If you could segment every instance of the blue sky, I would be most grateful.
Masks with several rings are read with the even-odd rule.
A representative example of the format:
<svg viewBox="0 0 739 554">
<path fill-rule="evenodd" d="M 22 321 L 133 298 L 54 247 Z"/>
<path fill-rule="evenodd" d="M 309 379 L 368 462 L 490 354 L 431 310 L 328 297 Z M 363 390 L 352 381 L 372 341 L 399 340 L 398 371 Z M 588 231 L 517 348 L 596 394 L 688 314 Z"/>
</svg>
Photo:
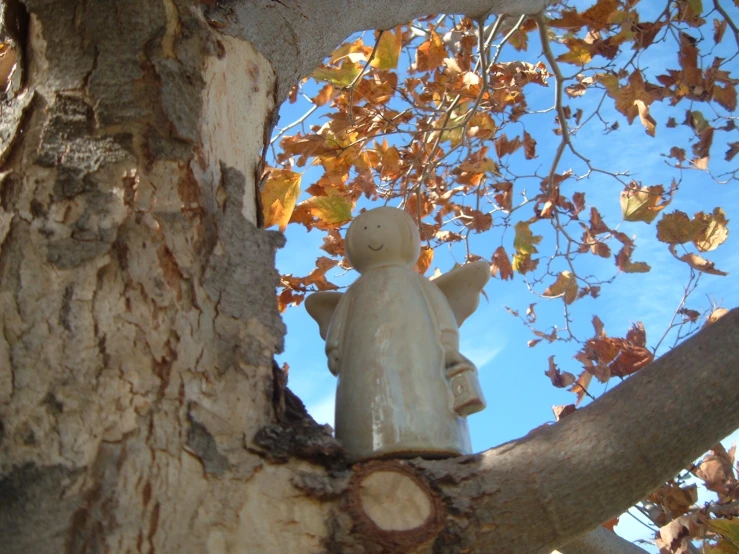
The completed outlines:
<svg viewBox="0 0 739 554">
<path fill-rule="evenodd" d="M 506 311 L 505 305 L 524 313 L 529 304 L 535 301 L 539 323 L 561 323 L 562 302 L 558 299 L 548 301 L 532 296 L 520 274 L 511 281 L 491 280 L 485 290 L 488 300 L 482 299 L 479 309 L 461 328 L 461 352 L 477 364 L 488 406 L 486 410 L 469 418 L 473 449 L 478 452 L 521 436 L 539 425 L 555 421 L 550 407 L 575 402 L 574 394 L 554 388 L 544 374 L 549 356 L 554 355 L 561 370 L 579 374 L 582 368 L 572 357 L 578 349 L 572 344 L 541 342 L 533 348 L 526 347 L 531 331 Z M 576 318 L 575 331 L 581 339 L 592 337 L 591 316 L 597 312 L 610 336 L 624 336 L 631 324 L 640 320 L 646 327 L 649 346 L 653 346 L 668 326 L 690 272 L 687 265 L 672 258 L 665 245 L 656 240 L 656 224 L 622 222 L 618 229 L 636 238 L 637 247 L 632 259 L 648 261 L 653 270 L 645 274 L 622 274 L 611 285 L 605 285 L 600 298 L 579 300 L 572 307 Z M 697 211 L 711 212 L 716 206 L 723 206 L 729 220 L 730 237 L 720 248 L 705 255 L 730 276 L 703 275 L 687 306 L 700 310 L 707 308 L 710 299 L 727 308 L 739 306 L 739 234 L 734 230 L 739 204 L 738 183 L 718 184 L 705 172 L 685 170 L 677 196 L 666 211 L 681 210 L 692 216 Z M 605 137 L 597 121 L 581 130 L 576 137 L 577 148 L 597 166 L 613 170 L 627 170 L 645 185 L 668 184 L 673 176 L 679 177 L 660 154 L 679 142 L 674 136 L 688 134 L 688 128 L 667 129 L 658 125 L 656 138 L 647 137 L 638 119 L 630 127 L 624 117 L 608 107 L 603 115 L 621 125 L 618 131 Z M 289 384 L 319 422 L 333 424 L 335 379 L 328 371 L 318 328 L 302 306 L 288 308 L 283 316 L 288 329 L 285 352 L 277 359 L 290 365 Z M 287 246 L 278 252 L 278 269 L 283 273 L 307 275 L 321 254 L 322 233 L 291 225 L 286 230 Z M 587 204 L 596 206 L 610 226 L 622 221 L 619 194 L 623 186 L 607 176 L 595 174 L 584 182 L 566 181 L 562 192 L 585 191 Z M 552 135 L 553 117 L 552 113 L 523 119 L 527 130 L 537 141 L 538 158 L 526 163 L 521 152 L 514 154 L 514 166 L 526 173 L 547 169 L 559 138 Z M 676 65 L 674 47 L 658 47 L 641 64 L 656 72 Z M 461 250 L 438 249 L 431 268 L 445 272 L 465 257 Z M 630 540 L 652 538 L 649 530 L 626 516 L 616 530 Z M 529 108 L 542 109 L 553 105 L 553 80 L 548 88 L 530 89 Z M 310 105 L 299 102 L 282 106 L 279 128 L 299 118 Z M 489 256 L 500 243 L 500 235 L 475 237 L 478 253 Z M 328 273 L 329 280 L 341 286 L 349 285 L 357 275 L 337 268 Z M 724 149 L 714 148 L 710 168 L 719 173 L 733 165 L 723 162 Z M 581 162 L 566 154 L 558 170 L 584 171 Z M 612 260 L 593 263 L 592 268 L 606 277 L 616 270 Z M 664 122 L 668 108 L 656 102 L 651 109 L 656 120 Z M 303 174 L 303 190 L 321 175 L 314 167 Z M 505 47 L 500 60 L 520 59 L 522 54 Z M 585 111 L 599 96 L 587 93 L 579 102 Z M 539 51 L 531 34 L 529 51 L 535 60 Z M 593 380 L 591 391 L 597 397 L 605 388 Z M 513 232 L 509 232 L 503 242 L 511 253 Z M 525 186 L 536 191 L 539 180 L 531 180 Z M 686 102 L 676 108 L 679 114 L 689 107 Z M 669 336 L 659 354 L 673 343 Z M 563 70 L 574 73 L 574 66 L 563 65 Z M 727 37 L 722 46 L 735 44 Z M 369 33 L 365 42 L 373 43 Z M 698 104 L 691 109 L 706 109 Z M 316 125 L 326 120 L 314 119 Z"/>
</svg>

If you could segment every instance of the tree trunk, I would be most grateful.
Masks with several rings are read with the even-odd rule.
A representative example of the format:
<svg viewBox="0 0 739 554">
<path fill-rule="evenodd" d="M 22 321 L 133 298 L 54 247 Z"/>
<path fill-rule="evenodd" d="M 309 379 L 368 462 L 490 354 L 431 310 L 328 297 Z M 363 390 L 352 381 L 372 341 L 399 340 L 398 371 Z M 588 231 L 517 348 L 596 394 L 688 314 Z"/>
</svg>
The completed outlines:
<svg viewBox="0 0 739 554">
<path fill-rule="evenodd" d="M 390 26 L 446 3 L 409 1 L 396 11 L 386 2 L 306 0 L 302 2 L 127 1 L 7 0 L 1 5 L 2 33 L 18 63 L 9 74 L 0 114 L 0 540 L 3 553 L 216 553 L 544 552 L 576 538 L 625 506 L 739 423 L 737 352 L 739 313 L 728 314 L 672 358 L 628 380 L 623 394 L 611 391 L 609 399 L 533 436 L 474 457 L 438 462 L 385 462 L 349 468 L 329 431 L 315 424 L 285 386 L 285 376 L 273 365 L 273 355 L 281 349 L 284 328 L 276 309 L 274 253 L 285 242 L 281 234 L 261 230 L 258 194 L 262 157 L 280 97 L 346 34 L 366 25 Z M 599 448 L 598 424 L 632 412 L 630 401 L 644 402 L 654 400 L 652 410 L 704 410 L 706 401 L 722 406 L 709 416 L 662 434 L 669 440 L 689 427 L 684 446 L 649 454 L 654 471 L 618 463 L 631 453 Z M 463 0 L 457 6 L 478 15 L 488 9 L 540 9 L 544 0 Z M 672 363 L 678 370 L 669 380 L 684 391 L 679 404 L 656 393 Z M 578 506 L 597 485 L 604 494 L 587 517 L 578 518 Z M 605 457 L 615 470 L 605 475 L 589 471 Z M 327 28 L 318 26 L 340 8 L 348 15 Z M 706 398 L 691 395 L 684 383 L 696 383 Z M 553 452 L 552 444 L 572 444 L 572 451 Z M 654 421 L 654 438 L 664 430 Z"/>
<path fill-rule="evenodd" d="M 257 185 L 264 142 L 274 112 L 276 79 L 269 63 L 245 41 L 218 34 L 195 5 L 173 2 L 31 0 L 26 5 L 10 4 L 23 18 L 24 87 L 4 101 L 0 209 L 0 542 L 3 552 L 282 552 L 315 550 L 326 524 L 312 501 L 301 499 L 288 484 L 295 467 L 266 465 L 248 446 L 257 431 L 274 420 L 272 355 L 281 348 L 284 329 L 276 309 L 274 251 L 283 244 L 282 235 L 258 229 Z M 266 521 L 285 527 L 275 534 Z"/>
</svg>

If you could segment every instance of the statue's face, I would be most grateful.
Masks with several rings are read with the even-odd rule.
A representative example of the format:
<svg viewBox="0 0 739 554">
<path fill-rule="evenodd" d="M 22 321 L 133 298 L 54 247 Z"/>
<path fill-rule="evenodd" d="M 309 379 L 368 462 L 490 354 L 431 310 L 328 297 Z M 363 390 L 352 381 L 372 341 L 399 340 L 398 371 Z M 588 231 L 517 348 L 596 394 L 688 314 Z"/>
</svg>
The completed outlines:
<svg viewBox="0 0 739 554">
<path fill-rule="evenodd" d="M 360 215 L 352 222 L 347 233 L 346 247 L 348 256 L 353 266 L 360 273 L 370 268 L 393 265 L 412 266 L 418 257 L 419 253 L 420 243 L 417 230 L 413 221 L 407 213 L 395 208 L 383 207 L 368 211 Z"/>
</svg>

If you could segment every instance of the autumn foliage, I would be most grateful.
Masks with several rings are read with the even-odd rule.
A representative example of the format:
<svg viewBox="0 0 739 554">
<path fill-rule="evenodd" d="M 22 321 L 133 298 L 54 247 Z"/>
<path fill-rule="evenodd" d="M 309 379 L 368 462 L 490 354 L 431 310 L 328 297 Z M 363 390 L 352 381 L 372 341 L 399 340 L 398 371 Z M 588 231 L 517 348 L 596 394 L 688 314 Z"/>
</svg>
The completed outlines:
<svg viewBox="0 0 739 554">
<path fill-rule="evenodd" d="M 731 205 L 693 213 L 671 209 L 686 171 L 703 172 L 707 179 L 736 185 L 739 170 L 730 168 L 739 150 L 735 123 L 739 29 L 731 16 L 739 5 L 706 0 L 678 0 L 656 4 L 637 0 L 600 0 L 583 7 L 560 1 L 536 17 L 473 19 L 445 16 L 424 19 L 384 31 L 349 37 L 302 85 L 291 92 L 291 103 L 301 97 L 310 103 L 308 115 L 277 130 L 261 188 L 265 226 L 297 225 L 323 233 L 323 252 L 310 275 L 282 275 L 279 308 L 300 303 L 308 291 L 337 289 L 326 276 L 333 267 L 349 268 L 340 231 L 360 209 L 389 203 L 407 210 L 417 221 L 424 245 L 415 269 L 423 274 L 431 270 L 436 249 L 449 246 L 459 249 L 467 261 L 485 259 L 499 280 L 523 279 L 538 302 L 562 302 L 563 325 L 539 328 L 533 302 L 526 311 L 508 308 L 533 334 L 528 346 L 563 340 L 575 343 L 579 374 L 560 370 L 552 356 L 545 372 L 554 386 L 574 392 L 573 405 L 556 408 L 557 418 L 567 416 L 588 396 L 592 378 L 602 383 L 627 377 L 650 363 L 666 337 L 676 343 L 723 314 L 724 307 L 690 305 L 690 294 L 703 274 L 727 276 L 709 257 L 728 237 Z M 647 498 L 639 507 L 660 528 L 658 542 L 664 552 L 686 552 L 686 541 L 702 539 L 710 552 L 739 552 L 739 508 L 734 453 L 718 446 L 705 459 Z M 622 337 L 608 334 L 598 316 L 592 317 L 592 337 L 583 340 L 572 333 L 573 310 L 584 297 L 594 299 L 622 273 L 649 273 L 651 260 L 639 256 L 635 237 L 620 230 L 624 221 L 642 224 L 685 269 L 685 293 L 664 336 L 650 349 L 643 324 L 636 322 Z M 605 147 L 618 140 L 619 121 L 643 128 L 645 149 L 665 163 L 662 182 L 640 182 L 623 167 L 600 167 L 591 162 L 578 138 L 590 125 L 600 129 Z M 604 208 L 589 200 L 596 178 L 620 206 L 620 217 L 606 216 Z M 717 497 L 700 508 L 688 475 L 697 476 Z M 308 167 L 320 167 L 320 176 L 307 184 L 302 177 Z M 548 133 L 550 144 L 545 150 L 541 144 L 542 130 Z M 485 242 L 470 239 L 484 233 Z"/>
</svg>

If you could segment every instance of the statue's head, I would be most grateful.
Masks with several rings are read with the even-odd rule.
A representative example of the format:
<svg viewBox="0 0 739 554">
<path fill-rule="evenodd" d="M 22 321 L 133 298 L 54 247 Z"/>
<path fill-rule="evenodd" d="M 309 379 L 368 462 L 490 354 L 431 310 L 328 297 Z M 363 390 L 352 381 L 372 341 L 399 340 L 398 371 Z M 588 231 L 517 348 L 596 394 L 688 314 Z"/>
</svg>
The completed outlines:
<svg viewBox="0 0 739 554">
<path fill-rule="evenodd" d="M 420 254 L 420 239 L 418 230 L 411 216 L 403 210 L 390 207 L 380 207 L 362 213 L 351 223 L 347 232 L 345 242 L 346 254 L 354 268 L 360 273 L 375 267 L 399 265 L 409 267 L 414 265 Z"/>
</svg>

